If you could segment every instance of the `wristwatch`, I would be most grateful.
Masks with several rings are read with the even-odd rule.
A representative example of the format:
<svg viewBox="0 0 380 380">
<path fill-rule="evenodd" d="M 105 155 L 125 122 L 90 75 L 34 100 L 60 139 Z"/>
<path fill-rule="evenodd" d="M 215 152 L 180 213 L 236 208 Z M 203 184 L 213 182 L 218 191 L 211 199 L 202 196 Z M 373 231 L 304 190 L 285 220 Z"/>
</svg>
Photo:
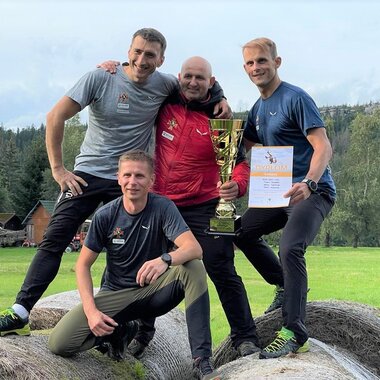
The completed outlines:
<svg viewBox="0 0 380 380">
<path fill-rule="evenodd" d="M 314 180 L 306 178 L 301 181 L 302 183 L 306 183 L 308 187 L 311 192 L 316 192 L 318 188 L 318 185 Z"/>
<path fill-rule="evenodd" d="M 162 260 L 163 261 L 169 266 L 167 267 L 170 267 L 172 263 L 172 258 L 170 254 L 169 253 L 165 253 L 160 256 L 160 257 Z"/>
</svg>

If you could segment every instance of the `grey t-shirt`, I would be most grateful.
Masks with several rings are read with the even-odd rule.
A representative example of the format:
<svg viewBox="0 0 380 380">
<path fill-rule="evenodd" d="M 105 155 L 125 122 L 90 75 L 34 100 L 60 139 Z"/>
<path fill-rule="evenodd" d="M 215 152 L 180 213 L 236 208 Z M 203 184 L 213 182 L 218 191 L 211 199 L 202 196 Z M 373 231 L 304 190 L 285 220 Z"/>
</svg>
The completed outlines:
<svg viewBox="0 0 380 380">
<path fill-rule="evenodd" d="M 78 103 L 82 109 L 88 106 L 89 116 L 88 128 L 83 142 L 80 149 L 80 154 L 76 157 L 74 170 L 82 171 L 95 176 L 108 179 L 116 179 L 117 165 L 120 155 L 129 150 L 136 149 L 148 150 L 157 113 L 161 105 L 168 95 L 178 87 L 178 81 L 173 75 L 165 74 L 155 71 L 146 82 L 141 84 L 131 81 L 119 65 L 117 72 L 113 75 L 102 69 L 97 69 L 86 74 L 65 94 Z"/>
<path fill-rule="evenodd" d="M 169 241 L 173 241 L 181 234 L 189 229 L 178 210 L 172 201 L 165 197 L 151 193 L 149 193 L 147 205 L 138 215 L 129 215 L 123 205 L 123 198 L 120 197 L 103 206 L 95 213 L 85 240 L 85 245 L 93 251 L 99 253 L 104 247 L 107 252 L 107 269 L 102 288 L 116 290 L 139 286 L 136 282 L 136 274 L 145 261 L 159 257 L 167 251 Z"/>
</svg>

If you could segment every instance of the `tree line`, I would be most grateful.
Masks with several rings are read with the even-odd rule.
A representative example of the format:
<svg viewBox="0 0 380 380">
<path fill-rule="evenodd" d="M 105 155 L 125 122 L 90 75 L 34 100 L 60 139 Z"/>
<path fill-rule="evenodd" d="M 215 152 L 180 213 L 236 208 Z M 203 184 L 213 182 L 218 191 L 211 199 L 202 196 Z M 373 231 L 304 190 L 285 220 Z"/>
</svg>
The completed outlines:
<svg viewBox="0 0 380 380">
<path fill-rule="evenodd" d="M 368 104 L 367 105 L 326 107 L 320 108 L 333 149 L 334 154 L 330 164 L 337 188 L 337 199 L 331 215 L 326 219 L 314 243 L 327 246 L 380 246 L 380 217 L 380 199 L 377 192 L 380 184 L 380 158 L 379 154 L 380 138 L 380 104 Z M 23 220 L 39 199 L 52 200 L 56 199 L 59 193 L 59 187 L 52 177 L 45 146 L 45 124 L 37 128 L 33 126 L 15 131 L 7 130 L 0 124 L 0 212 L 14 212 Z M 63 147 L 64 165 L 71 171 L 74 165 L 74 160 L 84 136 L 87 126 L 81 123 L 78 114 L 66 123 Z M 239 213 L 243 212 L 247 205 L 247 195 L 235 202 Z M 278 232 L 266 238 L 273 244 L 277 244 Z M 235 118 L 246 118 L 247 112 L 234 113 Z"/>
</svg>

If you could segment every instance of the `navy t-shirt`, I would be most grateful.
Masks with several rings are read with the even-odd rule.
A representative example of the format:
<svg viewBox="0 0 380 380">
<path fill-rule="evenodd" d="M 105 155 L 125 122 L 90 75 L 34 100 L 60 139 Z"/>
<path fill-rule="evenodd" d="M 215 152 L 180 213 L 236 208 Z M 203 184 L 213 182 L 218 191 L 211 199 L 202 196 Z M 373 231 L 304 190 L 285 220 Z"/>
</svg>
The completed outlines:
<svg viewBox="0 0 380 380">
<path fill-rule="evenodd" d="M 126 288 L 139 286 L 136 282 L 136 274 L 145 261 L 160 257 L 168 248 L 168 241 L 173 241 L 184 232 L 190 230 L 172 201 L 160 195 L 149 193 L 146 207 L 139 214 L 131 215 L 124 209 L 122 196 L 103 206 L 95 213 L 85 240 L 85 245 L 93 251 L 99 253 L 104 247 L 106 251 L 107 270 L 102 288 L 113 290 L 118 290 Z"/>
<path fill-rule="evenodd" d="M 247 140 L 267 146 L 293 146 L 294 157 L 293 164 L 293 183 L 302 181 L 305 177 L 309 169 L 311 160 L 313 153 L 313 148 L 306 137 L 309 129 L 316 128 L 324 128 L 324 124 L 322 120 L 318 109 L 312 98 L 302 89 L 285 82 L 282 82 L 272 95 L 266 99 L 260 98 L 254 105 L 249 113 L 244 132 L 244 136 Z M 328 166 L 318 182 L 319 189 L 326 192 L 335 198 L 336 192 L 335 185 L 331 175 L 331 168 Z"/>
</svg>

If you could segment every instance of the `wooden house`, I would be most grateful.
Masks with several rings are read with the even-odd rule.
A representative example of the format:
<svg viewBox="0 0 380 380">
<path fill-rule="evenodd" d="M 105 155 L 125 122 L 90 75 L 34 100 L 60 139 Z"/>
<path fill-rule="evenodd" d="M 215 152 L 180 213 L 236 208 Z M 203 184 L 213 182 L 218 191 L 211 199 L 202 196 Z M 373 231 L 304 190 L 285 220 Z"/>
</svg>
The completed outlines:
<svg viewBox="0 0 380 380">
<path fill-rule="evenodd" d="M 55 206 L 55 201 L 39 200 L 25 218 L 22 223 L 26 227 L 27 235 L 27 239 L 38 244 L 42 241 L 43 235 L 46 230 L 47 226 L 49 222 Z"/>
<path fill-rule="evenodd" d="M 22 229 L 22 225 L 21 220 L 15 213 L 0 213 L 0 227 L 4 229 L 13 230 L 13 231 L 20 230 Z"/>
</svg>

